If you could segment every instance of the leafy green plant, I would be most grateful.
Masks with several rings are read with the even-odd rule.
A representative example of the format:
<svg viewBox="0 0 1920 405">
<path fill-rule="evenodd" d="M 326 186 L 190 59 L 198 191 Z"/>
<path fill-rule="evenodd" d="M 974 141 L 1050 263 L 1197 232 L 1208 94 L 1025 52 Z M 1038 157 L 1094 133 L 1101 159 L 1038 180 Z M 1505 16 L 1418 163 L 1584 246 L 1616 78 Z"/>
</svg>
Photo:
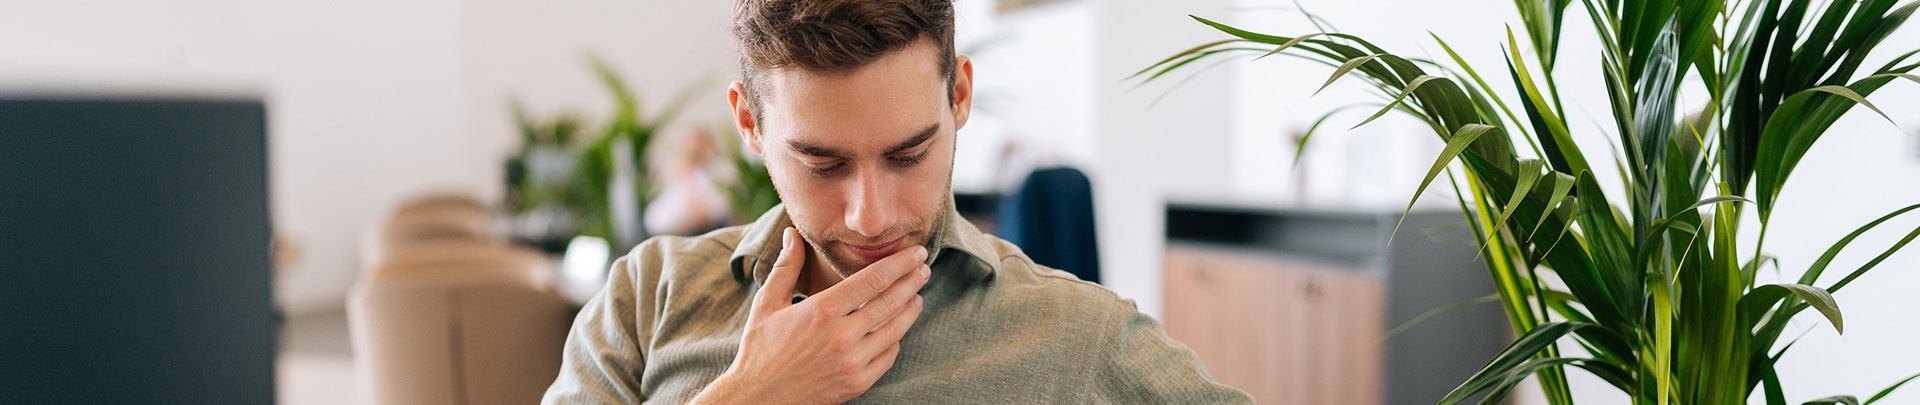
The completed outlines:
<svg viewBox="0 0 1920 405">
<path fill-rule="evenodd" d="M 719 152 L 730 162 L 734 177 L 730 179 L 720 179 L 716 185 L 725 192 L 729 206 L 732 224 L 747 224 L 781 202 L 780 198 L 764 162 L 752 156 L 740 143 L 739 136 L 719 136 L 722 147 Z M 733 131 L 729 128 L 715 133 L 728 133 Z"/>
<path fill-rule="evenodd" d="M 584 146 L 582 141 L 583 119 L 576 114 L 564 113 L 545 119 L 535 118 L 517 101 L 510 104 L 521 139 L 521 148 L 506 160 L 507 206 L 514 215 L 514 238 L 552 250 L 563 249 L 567 240 L 576 233 L 603 235 L 609 234 L 605 225 L 604 190 L 582 180 Z"/>
<path fill-rule="evenodd" d="M 1577 9 L 1569 0 L 1516 0 L 1523 34 L 1507 33 L 1504 78 L 1474 68 L 1437 35 L 1433 37 L 1452 64 L 1399 56 L 1356 36 L 1323 30 L 1292 37 L 1256 33 L 1194 16 L 1199 22 L 1232 36 L 1180 52 L 1134 75 L 1149 82 L 1198 61 L 1238 56 L 1295 55 L 1333 68 L 1325 86 L 1353 73 L 1390 100 L 1360 125 L 1397 110 L 1424 122 L 1446 145 L 1416 192 L 1416 197 L 1450 167 L 1461 209 L 1483 242 L 1480 249 L 1510 323 L 1521 334 L 1509 347 L 1440 402 L 1496 402 L 1524 379 L 1537 377 L 1550 404 L 1572 403 L 1565 373 L 1569 365 L 1599 377 L 1641 404 L 1726 404 L 1747 402 L 1757 391 L 1768 404 L 1787 403 L 1774 366 L 1795 340 L 1781 338 L 1789 320 L 1811 308 L 1843 332 L 1842 316 L 1833 295 L 1920 235 L 1920 228 L 1830 285 L 1816 285 L 1837 255 L 1861 234 L 1920 206 L 1907 206 L 1864 225 L 1835 243 L 1793 283 L 1759 285 L 1754 274 L 1773 258 L 1764 253 L 1767 228 L 1782 189 L 1801 158 L 1840 117 L 1858 104 L 1881 113 L 1866 97 L 1898 78 L 1920 83 L 1910 51 L 1873 70 L 1863 70 L 1862 61 L 1920 5 L 1889 0 L 1747 0 L 1582 0 Z M 1619 149 L 1611 173 L 1593 166 L 1574 140 L 1554 74 L 1564 14 L 1582 9 L 1599 36 L 1602 73 Z M 1758 215 L 1757 245 L 1738 245 L 1742 215 Z M 1685 105 L 1677 95 L 1689 85 L 1703 86 L 1710 97 L 1703 105 Z M 1625 186 L 1624 196 L 1608 197 L 1595 178 L 1617 174 Z M 1518 94 L 1503 97 L 1487 80 L 1510 80 Z M 1807 403 L 1861 403 L 1855 396 L 1834 396 Z M 1576 343 L 1585 354 L 1561 353 L 1559 342 Z M 1882 399 L 1898 383 L 1866 401 Z"/>
<path fill-rule="evenodd" d="M 546 235 L 561 237 L 560 244 L 573 235 L 602 237 L 621 246 L 635 244 L 647 234 L 644 223 L 636 224 L 640 230 L 638 240 L 615 241 L 610 193 L 620 168 L 616 161 L 616 148 L 626 147 L 631 157 L 631 188 L 635 194 L 636 212 L 644 212 L 655 191 L 647 163 L 648 151 L 657 133 L 679 115 L 694 97 L 699 86 L 691 85 L 681 90 L 654 116 L 642 116 L 641 100 L 617 71 L 598 57 L 589 57 L 587 61 L 595 76 L 613 99 L 614 108 L 606 123 L 595 129 L 595 137 L 583 138 L 579 133 L 587 129 L 583 119 L 574 114 L 561 114 L 547 121 L 534 118 L 518 102 L 510 103 L 516 123 L 522 134 L 522 149 L 509 158 L 507 172 L 510 206 L 522 213 L 553 206 L 563 207 L 571 235 Z M 537 174 L 539 154 L 560 155 L 546 160 L 566 165 L 562 179 L 543 179 Z"/>
</svg>

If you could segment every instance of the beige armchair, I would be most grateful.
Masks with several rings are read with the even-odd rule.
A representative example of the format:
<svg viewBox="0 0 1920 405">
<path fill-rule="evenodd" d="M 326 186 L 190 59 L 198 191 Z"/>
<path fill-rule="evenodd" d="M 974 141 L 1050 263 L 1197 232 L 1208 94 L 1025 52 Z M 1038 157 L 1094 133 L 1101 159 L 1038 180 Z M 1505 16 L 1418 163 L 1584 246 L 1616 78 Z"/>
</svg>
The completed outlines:
<svg viewBox="0 0 1920 405">
<path fill-rule="evenodd" d="M 574 309 L 551 289 L 553 268 L 540 252 L 483 238 L 441 237 L 473 229 L 473 221 L 458 220 L 458 215 L 436 210 L 429 221 L 412 221 L 404 210 L 371 234 L 386 238 L 368 243 L 384 249 L 364 257 L 369 267 L 348 295 L 348 312 L 356 362 L 368 397 L 374 404 L 535 404 L 557 375 L 564 341 Z M 460 225 L 441 230 L 407 229 L 412 226 Z M 443 235 L 410 239 L 403 235 Z"/>
<path fill-rule="evenodd" d="M 454 194 L 437 194 L 416 198 L 405 203 L 386 218 L 363 232 L 360 249 L 362 270 L 370 272 L 380 267 L 380 261 L 393 252 L 401 250 L 412 244 L 450 241 L 493 242 L 497 240 L 492 231 L 492 220 L 484 204 L 472 197 Z"/>
</svg>

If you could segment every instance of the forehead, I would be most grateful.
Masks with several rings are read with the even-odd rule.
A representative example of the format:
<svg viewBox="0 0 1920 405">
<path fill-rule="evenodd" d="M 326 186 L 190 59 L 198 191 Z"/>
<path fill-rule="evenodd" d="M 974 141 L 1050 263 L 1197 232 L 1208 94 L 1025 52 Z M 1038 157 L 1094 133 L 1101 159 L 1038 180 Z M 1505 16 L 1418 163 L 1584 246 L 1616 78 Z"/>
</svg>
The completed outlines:
<svg viewBox="0 0 1920 405">
<path fill-rule="evenodd" d="M 761 120 L 763 134 L 777 138 L 801 138 L 809 142 L 859 149 L 866 144 L 887 144 L 906 137 L 929 124 L 943 122 L 948 111 L 946 82 L 938 66 L 937 50 L 926 40 L 890 53 L 866 65 L 847 72 L 817 72 L 798 69 L 781 69 L 761 74 Z"/>
</svg>

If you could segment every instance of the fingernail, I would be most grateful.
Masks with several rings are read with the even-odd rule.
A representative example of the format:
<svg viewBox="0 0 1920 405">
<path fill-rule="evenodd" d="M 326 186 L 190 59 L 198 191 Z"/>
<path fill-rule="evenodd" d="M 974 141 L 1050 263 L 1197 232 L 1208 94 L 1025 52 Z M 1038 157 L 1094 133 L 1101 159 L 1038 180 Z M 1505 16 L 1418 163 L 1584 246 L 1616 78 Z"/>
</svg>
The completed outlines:
<svg viewBox="0 0 1920 405">
<path fill-rule="evenodd" d="M 783 235 L 782 239 L 784 248 L 793 248 L 793 232 L 791 227 L 788 227 L 782 230 Z"/>
<path fill-rule="evenodd" d="M 925 261 L 928 254 L 927 249 L 923 247 L 916 246 L 916 261 Z"/>
<path fill-rule="evenodd" d="M 929 266 L 923 264 L 919 268 L 919 272 L 922 278 L 930 278 L 931 274 Z"/>
</svg>

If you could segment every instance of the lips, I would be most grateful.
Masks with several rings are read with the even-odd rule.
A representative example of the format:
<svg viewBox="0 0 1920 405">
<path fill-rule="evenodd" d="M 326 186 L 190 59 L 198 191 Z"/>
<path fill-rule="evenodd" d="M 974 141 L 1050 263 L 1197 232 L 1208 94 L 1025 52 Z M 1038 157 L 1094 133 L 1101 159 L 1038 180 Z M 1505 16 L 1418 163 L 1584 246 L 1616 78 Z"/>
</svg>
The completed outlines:
<svg viewBox="0 0 1920 405">
<path fill-rule="evenodd" d="M 906 238 L 902 237 L 885 243 L 874 245 L 859 245 L 847 244 L 848 249 L 856 256 L 867 261 L 876 261 L 885 258 L 900 249 L 901 241 Z"/>
</svg>

